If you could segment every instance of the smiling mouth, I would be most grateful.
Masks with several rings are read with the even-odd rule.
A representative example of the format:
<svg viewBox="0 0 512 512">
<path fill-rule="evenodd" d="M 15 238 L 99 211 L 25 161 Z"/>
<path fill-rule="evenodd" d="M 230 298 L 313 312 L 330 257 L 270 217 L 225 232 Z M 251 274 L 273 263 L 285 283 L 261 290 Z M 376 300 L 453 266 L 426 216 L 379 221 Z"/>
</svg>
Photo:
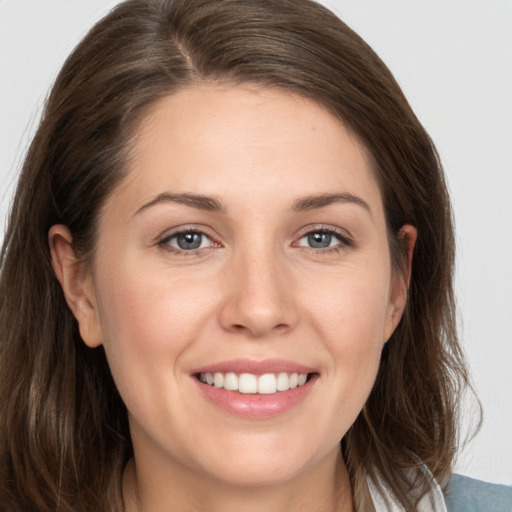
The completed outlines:
<svg viewBox="0 0 512 512">
<path fill-rule="evenodd" d="M 227 372 L 228 373 L 217 372 L 213 373 L 207 372 L 196 373 L 196 378 L 202 383 L 212 387 L 245 394 L 255 394 L 268 395 L 286 391 L 303 386 L 310 379 L 313 374 L 305 373 L 290 373 L 286 372 L 274 373 L 268 373 L 259 375 L 248 373 L 241 373 Z"/>
</svg>

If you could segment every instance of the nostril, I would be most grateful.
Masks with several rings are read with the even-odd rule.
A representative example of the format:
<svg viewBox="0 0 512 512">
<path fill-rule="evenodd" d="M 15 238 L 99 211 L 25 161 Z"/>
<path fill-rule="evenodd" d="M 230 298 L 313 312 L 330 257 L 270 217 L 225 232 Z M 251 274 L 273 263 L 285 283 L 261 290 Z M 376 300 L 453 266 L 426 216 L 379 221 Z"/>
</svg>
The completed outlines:
<svg viewBox="0 0 512 512">
<path fill-rule="evenodd" d="M 251 336 L 258 337 L 264 336 L 270 334 L 272 331 L 273 333 L 286 331 L 290 327 L 285 323 L 280 323 L 270 328 L 259 325 L 254 325 L 232 324 L 230 327 L 231 330 L 237 332 L 246 332 L 251 334 Z"/>
</svg>

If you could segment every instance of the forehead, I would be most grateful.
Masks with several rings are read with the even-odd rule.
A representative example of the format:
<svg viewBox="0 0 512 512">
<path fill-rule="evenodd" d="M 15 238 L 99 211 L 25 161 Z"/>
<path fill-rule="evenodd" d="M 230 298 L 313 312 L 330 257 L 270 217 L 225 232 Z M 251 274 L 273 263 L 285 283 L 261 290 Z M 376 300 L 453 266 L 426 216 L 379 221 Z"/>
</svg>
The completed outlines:
<svg viewBox="0 0 512 512">
<path fill-rule="evenodd" d="M 189 87 L 156 102 L 145 115 L 136 132 L 127 176 L 120 189 L 129 188 L 138 196 L 145 195 L 147 199 L 165 191 L 197 193 L 214 196 L 236 197 L 242 195 L 269 197 L 272 191 L 280 190 L 283 202 L 298 195 L 332 192 L 364 193 L 370 201 L 380 202 L 380 194 L 366 150 L 353 134 L 332 114 L 314 102 L 288 92 L 254 86 L 236 86 L 199 85 Z"/>
</svg>

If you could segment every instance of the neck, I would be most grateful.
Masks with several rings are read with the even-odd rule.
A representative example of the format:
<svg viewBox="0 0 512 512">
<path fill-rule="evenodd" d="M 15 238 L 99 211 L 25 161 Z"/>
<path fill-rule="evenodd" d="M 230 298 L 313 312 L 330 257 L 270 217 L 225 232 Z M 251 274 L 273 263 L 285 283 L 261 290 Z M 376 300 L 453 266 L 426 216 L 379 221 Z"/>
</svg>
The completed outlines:
<svg viewBox="0 0 512 512">
<path fill-rule="evenodd" d="M 123 480 L 123 498 L 126 512 L 160 512 L 168 510 L 222 512 L 230 511 L 245 512 L 254 512 L 264 510 L 268 512 L 287 512 L 291 510 L 307 510 L 311 512 L 354 512 L 350 482 L 347 470 L 339 449 L 338 452 L 331 454 L 308 471 L 285 482 L 259 486 L 236 486 L 197 474 L 183 468 L 178 474 L 156 475 L 146 471 L 132 459 L 127 465 Z"/>
</svg>

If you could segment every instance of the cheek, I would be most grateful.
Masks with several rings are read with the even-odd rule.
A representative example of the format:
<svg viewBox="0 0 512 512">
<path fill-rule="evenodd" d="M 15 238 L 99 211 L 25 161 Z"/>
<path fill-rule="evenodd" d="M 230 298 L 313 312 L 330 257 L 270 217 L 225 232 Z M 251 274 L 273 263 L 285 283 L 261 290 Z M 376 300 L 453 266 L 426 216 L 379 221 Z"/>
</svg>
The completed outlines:
<svg viewBox="0 0 512 512">
<path fill-rule="evenodd" d="M 324 283 L 324 293 L 318 293 L 314 298 L 310 297 L 310 310 L 317 329 L 322 330 L 335 349 L 359 352 L 382 346 L 385 340 L 385 333 L 389 311 L 389 286 L 390 280 L 388 274 L 377 268 L 372 272 L 371 267 L 360 269 L 349 269 L 339 276 L 333 276 Z"/>
<path fill-rule="evenodd" d="M 166 276 L 165 270 L 157 271 L 147 268 L 142 271 L 129 271 L 118 268 L 102 279 L 99 305 L 102 328 L 105 334 L 105 343 L 128 344 L 145 351 L 169 345 L 171 339 L 174 345 L 187 338 L 186 332 L 194 329 L 203 310 L 208 308 L 208 294 L 205 286 L 199 281 Z"/>
<path fill-rule="evenodd" d="M 146 268 L 136 271 L 119 264 L 115 268 L 97 277 L 101 284 L 98 303 L 100 312 L 100 320 L 103 337 L 103 343 L 114 378 L 126 402 L 130 401 L 129 395 L 133 393 L 135 374 L 137 386 L 141 391 L 148 386 L 157 387 L 164 385 L 158 379 L 175 377 L 173 370 L 179 364 L 181 355 L 197 338 L 198 334 L 215 315 L 212 309 L 211 292 L 199 281 L 166 276 L 165 269 Z"/>
<path fill-rule="evenodd" d="M 331 365 L 328 371 L 336 383 L 334 387 L 339 391 L 333 393 L 332 398 L 337 403 L 333 410 L 335 415 L 342 411 L 344 416 L 342 422 L 348 421 L 347 428 L 356 417 L 363 406 L 372 388 L 378 371 L 382 349 L 385 341 L 388 311 L 389 281 L 386 273 L 377 269 L 373 272 L 370 266 L 367 271 L 358 272 L 355 268 L 345 275 L 331 281 L 328 293 L 318 294 L 314 301 L 310 299 L 311 306 L 310 313 L 311 322 L 316 332 L 321 333 L 325 350 L 329 353 Z M 333 287 L 333 282 L 338 284 Z"/>
</svg>

